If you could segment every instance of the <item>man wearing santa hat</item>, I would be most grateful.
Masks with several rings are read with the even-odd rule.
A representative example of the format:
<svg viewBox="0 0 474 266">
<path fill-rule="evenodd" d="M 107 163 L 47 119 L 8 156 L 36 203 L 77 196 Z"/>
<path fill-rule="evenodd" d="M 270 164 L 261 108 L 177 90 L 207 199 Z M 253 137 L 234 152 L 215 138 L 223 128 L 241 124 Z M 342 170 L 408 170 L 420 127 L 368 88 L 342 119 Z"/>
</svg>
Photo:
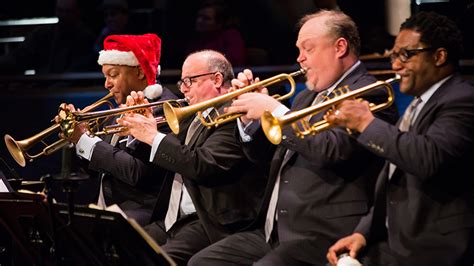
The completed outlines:
<svg viewBox="0 0 474 266">
<path fill-rule="evenodd" d="M 118 204 L 128 217 L 134 218 L 140 225 L 145 225 L 151 222 L 152 213 L 155 208 L 157 196 L 162 184 L 162 179 L 156 177 L 164 176 L 165 170 L 149 162 L 150 146 L 143 143 L 131 137 L 119 137 L 115 135 L 108 135 L 103 138 L 91 136 L 85 126 L 80 124 L 76 126 L 72 135 L 69 140 L 75 144 L 76 152 L 78 156 L 86 161 L 87 169 L 98 174 L 101 178 L 98 201 L 98 205 L 104 208 L 113 204 Z M 159 73 L 159 64 L 161 48 L 161 40 L 156 34 L 145 34 L 143 35 L 110 35 L 104 41 L 104 50 L 100 51 L 98 62 L 102 67 L 102 71 L 105 77 L 105 86 L 112 94 L 117 104 L 123 104 L 131 91 L 143 91 L 144 95 L 151 101 L 176 99 L 176 96 L 167 89 L 158 84 L 156 78 Z M 71 111 L 75 111 L 74 105 L 67 105 Z"/>
</svg>

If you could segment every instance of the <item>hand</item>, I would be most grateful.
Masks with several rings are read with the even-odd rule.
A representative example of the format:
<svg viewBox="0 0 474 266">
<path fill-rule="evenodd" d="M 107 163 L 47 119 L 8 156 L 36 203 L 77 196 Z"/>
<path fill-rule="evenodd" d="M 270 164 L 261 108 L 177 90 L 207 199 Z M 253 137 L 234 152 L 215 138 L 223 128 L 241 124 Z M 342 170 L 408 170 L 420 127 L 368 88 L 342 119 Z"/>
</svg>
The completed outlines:
<svg viewBox="0 0 474 266">
<path fill-rule="evenodd" d="M 249 123 L 252 120 L 260 119 L 264 111 L 269 111 L 271 112 L 281 105 L 279 101 L 268 95 L 260 93 L 256 93 L 252 92 L 243 94 L 233 101 L 232 105 L 226 108 L 224 112 L 231 113 L 244 113 L 244 116 L 241 117 L 241 122 L 245 125 Z"/>
<path fill-rule="evenodd" d="M 125 106 L 130 107 L 128 106 L 133 106 L 140 105 L 149 104 L 149 102 L 145 97 L 143 92 L 141 91 L 137 91 L 139 92 L 132 91 L 128 97 L 127 95 Z M 147 108 L 145 108 L 143 109 L 137 110 L 137 112 L 142 114 L 146 116 L 149 114 L 151 115 L 153 113 L 151 107 Z"/>
<path fill-rule="evenodd" d="M 250 69 L 246 69 L 242 72 L 238 73 L 237 78 L 231 81 L 232 87 L 229 91 L 229 92 L 237 90 L 245 87 L 260 81 L 258 77 L 254 79 L 253 74 Z M 268 90 L 265 88 L 259 88 L 254 91 L 256 92 L 268 94 Z"/>
<path fill-rule="evenodd" d="M 341 103 L 333 110 L 328 111 L 323 118 L 331 124 L 333 124 L 355 130 L 359 132 L 363 132 L 367 127 L 374 119 L 373 115 L 369 108 L 369 104 L 367 101 L 351 100 L 346 100 Z"/>
<path fill-rule="evenodd" d="M 71 131 L 68 136 L 62 131 L 58 134 L 60 138 L 65 139 L 75 144 L 79 141 L 80 137 L 89 130 L 86 122 L 76 123 L 71 120 L 71 113 L 81 110 L 79 109 L 75 109 L 74 105 L 62 103 L 60 107 L 59 115 L 55 116 L 55 122 L 61 125 L 61 130 L 66 130 Z"/>
<path fill-rule="evenodd" d="M 348 251 L 350 256 L 355 259 L 360 250 L 366 246 L 366 239 L 361 233 L 355 233 L 351 235 L 344 238 L 342 238 L 329 248 L 327 255 L 327 258 L 331 265 L 336 266 L 338 261 L 338 255 Z"/>
<path fill-rule="evenodd" d="M 154 137 L 158 134 L 157 125 L 156 121 L 152 114 L 148 113 L 144 115 L 139 114 L 135 113 L 130 113 L 123 117 L 116 120 L 121 125 L 126 127 L 127 131 L 122 134 L 127 135 L 131 135 L 140 141 L 147 144 L 152 145 Z"/>
</svg>

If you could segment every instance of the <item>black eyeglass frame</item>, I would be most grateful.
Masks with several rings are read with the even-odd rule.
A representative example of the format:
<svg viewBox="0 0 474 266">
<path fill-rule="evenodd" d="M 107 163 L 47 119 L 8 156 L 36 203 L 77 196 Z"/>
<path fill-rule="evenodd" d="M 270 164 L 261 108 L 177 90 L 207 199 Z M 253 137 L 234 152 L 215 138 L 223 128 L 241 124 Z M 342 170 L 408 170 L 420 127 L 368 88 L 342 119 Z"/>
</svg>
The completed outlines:
<svg viewBox="0 0 474 266">
<path fill-rule="evenodd" d="M 400 52 L 392 52 L 390 55 L 390 60 L 392 64 L 397 58 L 403 63 L 406 63 L 411 57 L 421 52 L 433 50 L 435 48 L 433 47 L 426 47 L 422 48 L 408 49 L 402 48 L 398 51 Z"/>
<path fill-rule="evenodd" d="M 187 77 L 184 78 L 179 80 L 177 83 L 178 88 L 181 88 L 182 83 L 183 84 L 188 88 L 189 88 L 192 86 L 193 80 L 191 79 L 193 79 L 204 76 L 209 75 L 214 75 L 217 73 L 221 73 L 218 71 L 214 71 L 216 72 L 210 72 L 196 75 Z"/>
</svg>

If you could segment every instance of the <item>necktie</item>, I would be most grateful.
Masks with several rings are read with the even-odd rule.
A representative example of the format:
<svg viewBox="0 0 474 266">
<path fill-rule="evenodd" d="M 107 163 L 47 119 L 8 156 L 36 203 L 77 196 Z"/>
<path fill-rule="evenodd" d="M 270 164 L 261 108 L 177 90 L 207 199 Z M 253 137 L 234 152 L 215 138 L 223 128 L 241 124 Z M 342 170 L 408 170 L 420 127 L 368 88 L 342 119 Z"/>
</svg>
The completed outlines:
<svg viewBox="0 0 474 266">
<path fill-rule="evenodd" d="M 399 126 L 399 130 L 405 132 L 407 132 L 410 128 L 414 121 L 413 122 L 415 115 L 417 107 L 421 102 L 422 101 L 421 98 L 416 97 L 410 104 L 406 111 L 405 112 L 401 122 L 400 122 Z"/>
<path fill-rule="evenodd" d="M 105 188 L 103 182 L 104 184 L 104 181 L 105 173 L 101 173 L 100 176 L 100 183 L 99 194 L 97 203 L 98 207 L 102 208 L 103 209 L 107 208 L 107 205 L 105 200 L 104 191 Z M 119 138 L 120 138 L 117 134 L 113 134 L 110 141 L 110 144 L 115 147 L 118 142 Z"/>
<path fill-rule="evenodd" d="M 167 232 L 176 221 L 178 217 L 179 207 L 180 209 L 180 203 L 183 192 L 183 181 L 182 177 L 179 173 L 175 173 L 173 181 L 171 194 L 168 209 L 165 218 L 165 228 Z M 185 145 L 187 145 L 191 139 L 195 132 L 199 126 L 200 122 L 198 117 L 195 117 L 188 128 L 185 140 Z"/>
<path fill-rule="evenodd" d="M 417 110 L 417 106 L 422 102 L 421 98 L 417 97 L 410 103 L 410 104 L 406 110 L 399 125 L 399 130 L 403 132 L 407 132 L 410 128 L 414 121 L 414 118 Z M 390 163 L 389 168 L 389 179 L 390 179 L 395 171 L 396 167 L 394 164 Z"/>
<path fill-rule="evenodd" d="M 276 218 L 276 207 L 277 205 L 279 188 L 281 171 L 290 154 L 289 150 L 287 150 L 279 170 L 276 180 L 272 193 L 269 205 L 267 212 L 265 223 L 265 228 L 264 226 L 266 241 L 268 242 L 270 238 L 271 233 L 273 229 L 274 221 Z M 319 92 L 313 101 L 311 105 L 315 105 L 320 103 L 324 101 L 326 96 L 328 95 L 328 90 L 324 90 Z M 306 120 L 309 121 L 310 117 Z"/>
</svg>

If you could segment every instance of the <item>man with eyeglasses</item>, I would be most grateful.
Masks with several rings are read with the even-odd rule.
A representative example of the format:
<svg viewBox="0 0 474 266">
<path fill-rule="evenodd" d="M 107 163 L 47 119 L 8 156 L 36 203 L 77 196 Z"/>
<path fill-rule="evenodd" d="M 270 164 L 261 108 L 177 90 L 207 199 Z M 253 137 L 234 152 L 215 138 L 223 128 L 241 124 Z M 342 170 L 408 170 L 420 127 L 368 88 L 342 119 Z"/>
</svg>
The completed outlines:
<svg viewBox="0 0 474 266">
<path fill-rule="evenodd" d="M 236 121 L 209 128 L 201 124 L 197 115 L 180 123 L 180 134 L 164 134 L 158 131 L 150 113 L 143 115 L 135 114 L 126 116 L 118 121 L 129 129 L 129 133 L 139 140 L 152 146 L 150 161 L 172 172 L 165 180 L 167 189 L 171 187 L 171 191 L 162 191 L 158 201 L 169 201 L 168 208 L 162 211 L 154 225 L 145 229 L 156 239 L 168 237 L 163 249 L 180 265 L 185 265 L 193 254 L 228 235 L 248 227 L 253 223 L 257 215 L 266 180 L 263 167 L 249 161 L 244 154 L 241 146 L 235 135 Z M 231 81 L 234 76 L 231 63 L 220 53 L 210 49 L 190 54 L 183 63 L 181 80 L 177 84 L 191 106 L 226 93 L 231 85 Z M 141 93 L 132 93 L 126 101 L 131 105 L 144 102 Z M 216 117 L 216 109 L 210 108 L 202 112 L 204 117 Z M 222 113 L 223 106 L 217 106 L 218 111 Z"/>
<path fill-rule="evenodd" d="M 326 251 L 333 242 L 353 231 L 360 218 L 367 214 L 371 205 L 372 188 L 376 175 L 383 165 L 383 160 L 372 154 L 359 144 L 341 128 L 334 128 L 301 138 L 288 126 L 282 129 L 283 136 L 280 144 L 276 146 L 268 141 L 260 127 L 260 118 L 265 110 L 271 111 L 276 117 L 322 103 L 328 94 L 342 86 L 348 86 L 352 91 L 377 81 L 367 71 L 363 63 L 359 61 L 360 40 L 356 25 L 352 19 L 341 11 L 331 10 L 323 10 L 304 16 L 300 21 L 296 45 L 299 51 L 298 62 L 306 71 L 305 75 L 307 88 L 297 95 L 290 110 L 274 98 L 264 93 L 245 93 L 232 103 L 229 112 L 243 112 L 239 134 L 246 153 L 250 158 L 263 164 L 270 163 L 269 179 L 257 228 L 234 234 L 197 253 L 190 261 L 188 265 L 326 265 Z M 246 68 L 232 83 L 237 87 L 247 86 L 254 78 L 253 73 Z M 387 109 L 376 114 L 382 118 L 395 122 L 397 116 L 393 109 Z M 385 100 L 386 96 L 382 89 L 367 96 L 372 102 L 377 103 Z M 308 122 L 313 125 L 322 120 L 324 113 L 319 113 L 307 118 Z"/>
<path fill-rule="evenodd" d="M 366 265 L 472 265 L 474 261 L 474 182 L 472 178 L 472 164 L 474 160 L 474 88 L 455 71 L 462 51 L 461 34 L 454 22 L 444 16 L 431 12 L 419 12 L 404 22 L 396 39 L 391 57 L 393 70 L 401 77 L 400 91 L 416 97 L 396 126 L 390 125 L 374 117 L 368 108 L 367 102 L 345 101 L 338 107 L 337 111 L 326 116 L 327 121 L 359 132 L 357 140 L 374 153 L 386 159 L 386 163 L 377 181 L 374 206 L 369 214 L 362 219 L 352 235 L 342 238 L 329 249 L 327 257 L 332 264 L 336 265 L 338 253 L 348 252 L 354 258 L 364 251 L 368 253 Z"/>
</svg>

